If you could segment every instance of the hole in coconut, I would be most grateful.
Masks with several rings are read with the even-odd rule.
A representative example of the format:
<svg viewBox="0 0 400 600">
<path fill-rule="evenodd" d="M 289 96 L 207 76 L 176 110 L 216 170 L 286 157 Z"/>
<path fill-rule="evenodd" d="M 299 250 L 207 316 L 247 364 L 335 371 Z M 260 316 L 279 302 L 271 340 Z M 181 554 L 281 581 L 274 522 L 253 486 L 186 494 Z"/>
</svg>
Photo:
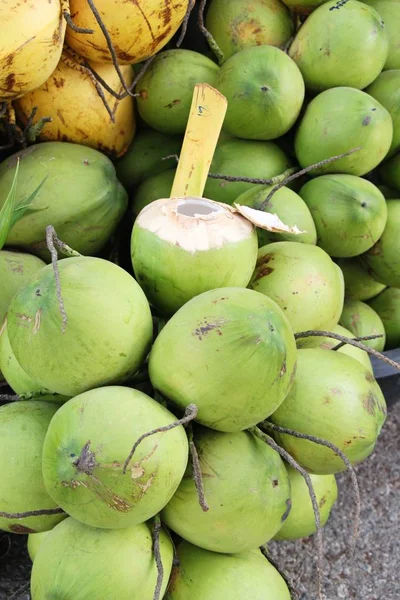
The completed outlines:
<svg viewBox="0 0 400 600">
<path fill-rule="evenodd" d="M 191 217 L 195 217 L 195 215 L 209 215 L 213 213 L 217 213 L 222 212 L 222 208 L 214 204 L 207 200 L 199 198 L 189 198 L 182 200 L 178 203 L 177 210 L 177 214 Z"/>
</svg>

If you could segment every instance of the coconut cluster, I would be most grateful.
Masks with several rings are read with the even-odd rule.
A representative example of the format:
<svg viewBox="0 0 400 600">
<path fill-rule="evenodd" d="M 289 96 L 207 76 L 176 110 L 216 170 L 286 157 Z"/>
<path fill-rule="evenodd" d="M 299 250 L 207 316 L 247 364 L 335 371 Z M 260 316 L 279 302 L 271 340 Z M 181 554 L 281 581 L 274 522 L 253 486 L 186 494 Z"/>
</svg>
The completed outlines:
<svg viewBox="0 0 400 600">
<path fill-rule="evenodd" d="M 0 410 L 0 530 L 28 536 L 32 600 L 61 597 L 70 600 L 290 600 L 294 591 L 268 558 L 268 544 L 315 535 L 318 543 L 338 495 L 335 475 L 364 461 L 373 452 L 386 418 L 386 404 L 368 355 L 400 346 L 400 13 L 397 0 L 253 0 L 213 0 L 195 3 L 190 0 L 152 0 L 145 2 L 60 0 L 30 3 L 8 2 L 0 5 L 0 22 L 5 24 L 0 50 L 0 375 L 3 395 Z M 229 102 L 211 165 L 205 164 L 207 181 L 196 194 L 172 193 L 184 140 L 194 136 L 188 123 L 195 85 L 201 83 L 219 91 Z M 218 136 L 207 124 L 212 115 L 206 102 L 198 108 L 207 133 Z M 197 176 L 199 156 L 187 176 L 188 187 Z M 320 586 L 312 596 L 322 598 Z"/>
</svg>

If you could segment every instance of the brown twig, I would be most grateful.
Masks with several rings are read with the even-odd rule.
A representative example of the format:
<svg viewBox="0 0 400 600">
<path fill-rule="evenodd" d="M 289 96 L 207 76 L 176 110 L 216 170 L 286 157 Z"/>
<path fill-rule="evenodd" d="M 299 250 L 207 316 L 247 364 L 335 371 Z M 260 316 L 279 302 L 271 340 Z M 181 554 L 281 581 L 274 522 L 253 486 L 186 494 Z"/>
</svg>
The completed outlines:
<svg viewBox="0 0 400 600">
<path fill-rule="evenodd" d="M 318 598 L 322 600 L 322 571 L 323 549 L 323 541 L 321 524 L 318 503 L 310 475 L 304 468 L 300 466 L 290 454 L 276 443 L 272 438 L 257 427 L 253 427 L 248 430 L 268 445 L 274 450 L 297 471 L 301 474 L 305 481 L 308 488 L 310 497 L 312 504 L 315 519 L 316 531 L 316 537 L 318 557 L 317 558 L 317 582 Z"/>
<path fill-rule="evenodd" d="M 197 417 L 198 410 L 197 406 L 193 404 L 189 404 L 185 410 L 184 416 L 180 419 L 166 426 L 160 427 L 152 430 L 141 435 L 135 443 L 132 448 L 128 456 L 125 461 L 123 468 L 123 474 L 125 474 L 131 460 L 137 448 L 143 440 L 155 434 L 169 431 L 179 426 L 187 424 Z"/>
<path fill-rule="evenodd" d="M 357 341 L 366 341 L 381 338 L 383 337 L 383 334 L 373 334 L 375 335 L 362 336 L 353 338 L 351 338 L 356 340 Z M 332 351 L 336 351 L 340 349 L 345 346 L 348 343 L 343 341 L 331 348 Z"/>
<path fill-rule="evenodd" d="M 161 600 L 161 595 L 162 587 L 164 571 L 162 561 L 160 549 L 160 540 L 161 522 L 160 517 L 158 514 L 154 519 L 154 524 L 152 533 L 153 545 L 153 552 L 155 559 L 157 567 L 157 580 L 155 589 L 153 597 L 153 600 Z"/>
<path fill-rule="evenodd" d="M 63 509 L 58 507 L 53 509 L 42 509 L 29 511 L 18 513 L 11 513 L 0 511 L 0 517 L 10 519 L 22 519 L 30 517 L 43 516 L 50 515 L 48 516 L 59 514 L 64 514 Z"/>
<path fill-rule="evenodd" d="M 194 442 L 193 435 L 193 429 L 190 423 L 188 427 L 188 432 L 189 448 L 191 460 L 192 468 L 192 475 L 196 489 L 197 493 L 198 499 L 199 504 L 203 511 L 203 512 L 207 512 L 209 509 L 204 492 L 204 488 L 201 467 L 199 460 L 197 449 Z"/>
<path fill-rule="evenodd" d="M 326 440 L 311 435 L 298 432 L 294 430 L 282 427 L 268 421 L 264 421 L 261 426 L 277 433 L 286 434 L 297 438 L 306 440 L 326 447 L 330 449 L 341 458 L 347 469 L 349 471 L 353 486 L 356 503 L 356 512 L 354 522 L 353 536 L 351 546 L 351 554 L 353 554 L 358 535 L 361 509 L 361 503 L 359 487 L 356 473 L 353 466 L 347 456 L 334 444 Z"/>
<path fill-rule="evenodd" d="M 105 38 L 107 45 L 109 51 L 111 55 L 113 64 L 119 78 L 122 86 L 127 95 L 132 95 L 126 83 L 121 71 L 118 61 L 117 55 L 110 35 L 101 17 L 101 16 L 94 3 L 93 0 L 87 0 L 90 8 Z"/>
<path fill-rule="evenodd" d="M 263 203 L 261 205 L 259 210 L 264 210 L 270 200 L 274 194 L 282 187 L 286 186 L 290 182 L 304 175 L 313 170 L 321 167 L 341 159 L 361 149 L 361 145 L 357 147 L 343 153 L 327 158 L 305 168 L 304 168 L 289 176 L 270 191 Z"/>
<path fill-rule="evenodd" d="M 191 13 L 195 5 L 196 0 L 189 0 L 187 10 L 181 26 L 181 31 L 180 35 L 176 44 L 176 47 L 179 48 L 182 44 L 185 38 L 187 31 L 188 24 Z"/>
<path fill-rule="evenodd" d="M 198 16 L 198 25 L 202 33 L 206 39 L 211 49 L 214 53 L 218 60 L 219 66 L 223 63 L 225 59 L 224 55 L 222 51 L 214 38 L 205 26 L 204 19 L 204 13 L 207 1 L 208 0 L 201 0 L 200 2 Z"/>
<path fill-rule="evenodd" d="M 324 331 L 309 330 L 309 331 L 294 333 L 295 339 L 298 339 L 308 337 L 328 337 L 345 343 L 346 344 L 351 345 L 364 351 L 389 364 L 396 369 L 400 371 L 400 364 L 389 358 L 380 352 L 353 339 L 332 332 Z"/>
<path fill-rule="evenodd" d="M 63 11 L 63 16 L 68 26 L 75 32 L 79 34 L 93 34 L 94 30 L 86 28 L 82 28 L 76 25 L 73 21 L 71 14 L 66 10 Z"/>
</svg>

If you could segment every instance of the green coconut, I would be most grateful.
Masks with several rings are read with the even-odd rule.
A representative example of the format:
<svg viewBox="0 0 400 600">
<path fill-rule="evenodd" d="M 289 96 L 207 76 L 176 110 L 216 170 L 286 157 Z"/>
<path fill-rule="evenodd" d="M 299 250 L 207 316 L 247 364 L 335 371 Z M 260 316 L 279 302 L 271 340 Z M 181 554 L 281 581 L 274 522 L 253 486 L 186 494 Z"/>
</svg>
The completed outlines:
<svg viewBox="0 0 400 600">
<path fill-rule="evenodd" d="M 366 93 L 373 97 L 385 107 L 391 115 L 393 123 L 393 137 L 391 146 L 389 151 L 388 156 L 394 155 L 400 148 L 400 62 L 398 70 L 390 70 L 382 72 L 372 84 L 366 89 Z"/>
<path fill-rule="evenodd" d="M 400 197 L 400 151 L 388 160 L 384 162 L 380 170 L 380 173 L 383 183 L 397 191 L 397 196 L 393 196 L 395 199 Z"/>
<path fill-rule="evenodd" d="M 379 13 L 383 20 L 389 41 L 389 50 L 387 59 L 384 66 L 384 69 L 400 69 L 400 48 L 399 41 L 400 19 L 399 5 L 397 0 L 363 0 L 363 3 L 372 7 Z"/>
<path fill-rule="evenodd" d="M 153 548 L 151 524 L 142 524 L 120 530 L 105 530 L 86 526 L 69 517 L 55 529 L 46 538 L 41 545 L 34 562 L 31 578 L 31 588 L 32 600 L 40 600 L 51 598 L 78 600 L 119 598 L 117 600 L 153 600 L 158 574 Z M 164 595 L 172 567 L 174 551 L 169 535 L 161 528 L 160 535 L 160 557 L 163 570 L 163 574 L 160 597 Z"/>
<path fill-rule="evenodd" d="M 353 258 L 341 259 L 337 261 L 338 266 L 340 267 L 343 273 L 345 282 L 345 294 L 347 298 L 354 300 L 359 300 L 363 301 L 371 299 L 385 289 L 385 285 L 378 282 L 374 279 L 359 257 Z"/>
<path fill-rule="evenodd" d="M 218 45 L 226 59 L 245 48 L 262 45 L 269 45 L 279 47 L 284 46 L 292 36 L 294 31 L 294 22 L 288 9 L 278 0 L 229 0 L 212 0 L 207 11 L 206 26 Z"/>
<path fill-rule="evenodd" d="M 233 555 L 213 553 L 184 542 L 177 547 L 179 566 L 174 567 L 165 600 L 286 600 L 290 600 L 290 593 L 284 580 L 280 574 L 258 550 L 253 550 Z"/>
<path fill-rule="evenodd" d="M 17 395 L 32 393 L 40 393 L 40 400 L 47 400 L 62 403 L 68 398 L 57 394 L 52 394 L 49 390 L 45 390 L 39 383 L 25 372 L 19 364 L 11 347 L 8 336 L 7 327 L 7 320 L 4 321 L 3 326 L 0 330 L 0 369 L 7 383 Z"/>
<path fill-rule="evenodd" d="M 346 298 L 345 300 L 342 314 L 340 318 L 340 324 L 352 332 L 357 337 L 362 337 L 372 335 L 380 335 L 380 338 L 369 340 L 364 340 L 364 344 L 378 351 L 383 351 L 385 344 L 385 328 L 378 314 L 367 304 L 358 300 L 351 300 Z"/>
<path fill-rule="evenodd" d="M 0 336 L 1 334 L 1 326 L 8 309 L 10 302 L 17 291 L 26 284 L 33 275 L 46 264 L 37 257 L 25 253 L 7 250 L 0 250 L 0 280 L 1 284 L 0 295 Z M 4 379 L 1 369 L 1 360 L 0 363 L 0 382 Z"/>
<path fill-rule="evenodd" d="M 290 511 L 290 486 L 284 463 L 278 453 L 250 432 L 223 433 L 196 426 L 194 433 L 194 441 L 199 457 L 205 496 L 209 510 L 205 513 L 200 506 L 191 468 L 188 469 L 175 494 L 162 512 L 161 517 L 168 527 L 184 539 L 200 547 L 214 552 L 235 553 L 246 551 L 260 546 L 272 538 L 279 529 Z"/>
<path fill-rule="evenodd" d="M 199 408 L 197 419 L 200 423 L 218 431 L 233 432 L 245 429 L 256 424 L 273 412 L 286 396 L 292 384 L 296 361 L 296 348 L 293 334 L 286 316 L 274 301 L 259 293 L 243 288 L 223 288 L 206 292 L 192 299 L 169 320 L 158 336 L 150 353 L 149 374 L 153 387 L 183 409 L 193 401 Z M 191 357 L 186 362 L 183 357 Z"/>
<path fill-rule="evenodd" d="M 306 15 L 310 14 L 314 10 L 319 6 L 329 0 L 282 0 L 283 3 L 297 14 Z"/>
<path fill-rule="evenodd" d="M 386 340 L 385 349 L 392 349 L 400 347 L 400 289 L 396 288 L 388 288 L 371 300 L 368 304 L 379 316 L 384 325 L 386 336 Z"/>
<path fill-rule="evenodd" d="M 48 535 L 49 531 L 38 533 L 32 533 L 28 535 L 27 546 L 28 553 L 31 560 L 33 562 L 41 545 L 43 541 Z"/>
<path fill-rule="evenodd" d="M 329 352 L 320 349 L 303 349 L 298 351 L 298 365 L 294 385 L 285 400 L 269 419 L 276 425 L 326 440 L 337 446 L 347 457 L 353 465 L 358 464 L 371 454 L 386 418 L 386 407 L 385 400 L 378 384 L 371 373 L 355 359 L 338 352 Z M 334 474 L 344 471 L 346 467 L 341 458 L 329 448 L 313 442 L 286 434 L 276 434 L 278 442 L 305 468 L 311 473 L 323 475 Z"/>
<path fill-rule="evenodd" d="M 316 231 L 314 222 L 308 207 L 299 195 L 289 188 L 285 186 L 277 190 L 264 206 L 265 201 L 274 186 L 255 186 L 240 195 L 236 200 L 238 204 L 247 206 L 259 210 L 261 209 L 268 213 L 275 214 L 286 224 L 291 227 L 295 226 L 303 232 L 299 234 L 282 232 L 282 233 L 269 232 L 263 229 L 257 228 L 258 244 L 261 247 L 269 243 L 277 241 L 294 241 L 307 244 L 316 244 Z"/>
<path fill-rule="evenodd" d="M 232 213 L 229 207 L 202 198 L 169 198 L 156 201 L 146 207 L 138 216 L 133 227 L 131 242 L 131 257 L 136 278 L 142 287 L 150 303 L 164 314 L 171 315 L 192 298 L 210 289 L 226 287 L 246 287 L 250 280 L 257 258 L 257 236 L 254 226 L 240 214 Z"/>
<path fill-rule="evenodd" d="M 290 167 L 291 163 L 281 148 L 273 142 L 269 142 L 234 139 L 229 139 L 218 144 L 211 165 L 210 173 L 251 178 L 269 178 L 280 175 Z M 204 196 L 213 200 L 233 205 L 239 195 L 253 187 L 253 183 L 241 182 L 231 182 L 221 179 L 208 177 L 205 188 Z"/>
<path fill-rule="evenodd" d="M 142 181 L 134 191 L 132 195 L 132 211 L 135 216 L 137 216 L 143 208 L 153 202 L 162 198 L 168 198 L 170 194 L 175 176 L 176 169 L 171 169 L 152 176 Z"/>
<path fill-rule="evenodd" d="M 300 338 L 297 341 L 297 348 L 319 348 L 327 350 L 332 350 L 341 343 L 339 340 L 329 337 L 317 336 L 312 336 L 308 337 Z M 367 369 L 373 374 L 373 370 L 371 362 L 368 352 L 367 352 L 349 344 L 345 344 L 336 350 L 357 360 Z M 331 332 L 349 338 L 354 339 L 356 336 L 349 330 L 339 325 L 337 325 L 331 329 Z"/>
<path fill-rule="evenodd" d="M 73 396 L 89 389 L 109 383 L 121 381 L 135 373 L 147 355 L 152 339 L 153 327 L 150 309 L 145 296 L 137 282 L 123 269 L 108 261 L 91 257 L 73 257 L 59 261 L 58 266 L 63 301 L 68 321 L 64 324 L 57 296 L 55 279 L 52 265 L 45 266 L 28 285 L 20 290 L 11 302 L 7 318 L 8 335 L 12 350 L 22 369 L 42 387 L 66 396 Z"/>
<path fill-rule="evenodd" d="M 41 268 L 45 266 L 44 262 L 35 256 L 25 253 L 8 250 L 0 250 L 0 280 L 1 284 L 0 295 L 0 326 L 6 314 L 10 303 L 10 302 L 19 289 L 26 285 L 29 281 Z"/>
<path fill-rule="evenodd" d="M 42 449 L 47 429 L 58 408 L 55 404 L 33 401 L 35 402 L 17 402 L 0 406 L 0 453 L 1 467 L 0 512 L 16 514 L 30 511 L 49 510 L 57 508 L 56 502 L 47 494 L 42 475 Z M 47 531 L 63 519 L 65 515 L 57 513 L 55 514 L 11 518 L 0 516 L 0 529 L 14 533 L 23 534 Z"/>
<path fill-rule="evenodd" d="M 332 0 L 321 5 L 311 14 L 299 29 L 290 47 L 289 55 L 297 64 L 303 76 L 307 90 L 320 91 L 339 86 L 347 86 L 361 90 L 374 81 L 382 70 L 388 55 L 388 38 L 381 16 L 373 8 L 355 0 Z"/>
<path fill-rule="evenodd" d="M 387 206 L 384 196 L 375 185 L 364 179 L 352 175 L 340 174 L 326 175 L 312 179 L 300 189 L 299 194 L 309 208 L 317 230 L 317 244 L 331 256 L 347 258 L 357 256 L 365 252 L 374 245 L 384 231 L 387 219 Z"/>
<path fill-rule="evenodd" d="M 127 190 L 156 175 L 163 172 L 176 167 L 176 163 L 175 158 L 171 155 L 179 155 L 182 144 L 181 136 L 167 135 L 152 129 L 144 129 L 138 132 L 126 154 L 116 162 L 116 172 L 118 178 Z M 166 160 L 167 156 L 172 156 Z"/>
<path fill-rule="evenodd" d="M 293 242 L 277 242 L 265 246 L 259 249 L 257 264 L 249 287 L 273 299 L 284 312 L 288 319 L 294 332 L 298 332 L 313 329 L 329 329 L 337 324 L 342 310 L 344 294 L 343 276 L 338 268 L 324 250 L 315 246 Z"/>
<path fill-rule="evenodd" d="M 224 63 L 219 71 L 215 87 L 228 99 L 228 106 L 223 126 L 227 132 L 240 138 L 259 140 L 271 140 L 282 136 L 293 126 L 299 115 L 303 103 L 305 91 L 303 79 L 299 69 L 291 58 L 283 51 L 273 46 L 264 45 L 247 48 L 235 54 Z"/>
<path fill-rule="evenodd" d="M 190 111 L 194 86 L 198 83 L 206 83 L 215 86 L 219 68 L 212 60 L 201 54 L 187 49 L 173 49 L 161 52 L 155 58 L 139 81 L 136 88 L 138 110 L 141 117 L 150 127 L 167 134 L 184 134 Z"/>
<path fill-rule="evenodd" d="M 386 227 L 381 237 L 377 242 L 362 258 L 372 276 L 379 282 L 387 286 L 396 287 L 400 287 L 400 238 L 399 234 L 400 228 L 400 200 L 387 200 L 387 205 L 388 215 Z"/>
<path fill-rule="evenodd" d="M 279 540 L 292 540 L 310 536 L 316 532 L 315 516 L 308 488 L 303 476 L 297 471 L 288 465 L 287 469 L 289 477 L 291 492 L 292 507 L 288 517 L 276 535 L 274 539 Z M 338 493 L 338 489 L 334 475 L 321 475 L 311 474 L 310 477 L 315 494 L 318 506 L 321 526 L 323 527 L 328 520 L 331 510 L 337 499 Z"/>
<path fill-rule="evenodd" d="M 45 260 L 50 260 L 50 255 L 46 245 L 46 227 L 50 224 L 54 226 L 60 239 L 80 253 L 90 255 L 96 254 L 104 247 L 126 210 L 128 201 L 127 193 L 116 177 L 115 169 L 110 159 L 98 151 L 81 145 L 63 142 L 47 142 L 34 145 L 11 156 L 0 165 L 0 210 L 7 197 L 15 174 L 18 157 L 21 161 L 18 175 L 17 202 L 29 196 L 36 187 L 46 178 L 45 182 L 23 217 L 12 227 L 5 244 L 23 248 L 41 257 Z"/>
<path fill-rule="evenodd" d="M 124 528 L 142 523 L 157 514 L 168 502 L 175 492 L 185 472 L 188 456 L 188 443 L 183 425 L 148 437 L 138 446 L 125 474 L 122 469 L 133 445 L 141 435 L 156 428 L 168 426 L 176 421 L 176 417 L 159 403 L 140 391 L 120 386 L 109 386 L 88 391 L 70 400 L 60 408 L 52 421 L 47 433 L 43 449 L 43 476 L 47 492 L 69 515 L 90 526 L 111 529 Z"/>
<path fill-rule="evenodd" d="M 359 176 L 366 174 L 373 169 L 383 160 L 391 146 L 393 134 L 393 124 L 389 112 L 376 100 L 364 92 L 350 87 L 338 87 L 322 92 L 309 103 L 301 120 L 295 139 L 295 150 L 298 161 L 303 168 L 314 164 L 325 159 L 333 157 L 357 148 L 352 154 L 311 171 L 311 175 L 319 175 L 329 173 L 346 173 Z"/>
</svg>

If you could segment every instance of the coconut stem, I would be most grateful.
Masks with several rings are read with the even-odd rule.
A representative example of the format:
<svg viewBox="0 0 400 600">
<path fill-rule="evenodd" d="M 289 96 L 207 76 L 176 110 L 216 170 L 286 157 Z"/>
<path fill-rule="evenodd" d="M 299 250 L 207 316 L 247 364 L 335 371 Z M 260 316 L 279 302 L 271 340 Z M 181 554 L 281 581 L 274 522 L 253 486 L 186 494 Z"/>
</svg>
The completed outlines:
<svg viewBox="0 0 400 600">
<path fill-rule="evenodd" d="M 195 485 L 197 493 L 198 499 L 199 504 L 203 511 L 203 512 L 207 512 L 209 509 L 205 496 L 204 492 L 204 488 L 202 474 L 197 449 L 194 442 L 193 435 L 193 430 L 191 422 L 188 427 L 188 432 L 189 448 L 191 460 L 192 468 L 192 475 Z"/>
<path fill-rule="evenodd" d="M 169 431 L 181 425 L 185 425 L 192 421 L 197 416 L 198 410 L 197 406 L 193 404 L 189 404 L 185 410 L 184 417 L 166 426 L 160 427 L 145 433 L 140 436 L 133 446 L 124 464 L 123 469 L 123 474 L 125 474 L 132 458 L 137 448 L 144 439 L 158 433 L 165 432 Z"/>
<path fill-rule="evenodd" d="M 294 335 L 295 339 L 310 337 L 328 337 L 358 348 L 364 351 L 389 364 L 396 369 L 400 371 L 400 364 L 391 359 L 387 357 L 383 354 L 372 348 L 363 344 L 356 339 L 348 338 L 345 336 L 331 332 L 326 331 L 308 330 L 309 331 L 295 333 Z"/>
<path fill-rule="evenodd" d="M 360 492 L 356 473 L 353 466 L 347 456 L 334 444 L 326 440 L 307 434 L 302 433 L 276 425 L 268 421 L 264 421 L 261 426 L 273 432 L 290 435 L 297 438 L 306 440 L 327 447 L 340 457 L 345 465 L 350 474 L 354 492 L 356 504 L 356 511 L 354 520 L 353 535 L 351 546 L 351 554 L 353 556 L 358 534 L 360 519 L 361 507 Z"/>
<path fill-rule="evenodd" d="M 27 123 L 23 132 L 24 137 L 26 142 L 34 143 L 40 134 L 46 124 L 52 122 L 52 117 L 43 117 L 38 120 L 34 125 L 33 123 L 33 119 L 37 111 L 38 107 L 34 107 L 31 114 L 28 119 Z"/>
<path fill-rule="evenodd" d="M 254 178 L 242 176 L 238 176 L 228 175 L 220 173 L 208 173 L 208 177 L 212 179 L 219 179 L 230 182 L 242 182 L 254 184 L 267 185 L 274 185 L 279 183 L 284 180 L 290 175 L 296 173 L 299 169 L 296 167 L 290 167 L 285 171 L 281 174 L 270 178 Z M 179 156 L 176 154 L 171 154 L 161 158 L 161 160 L 175 159 L 178 164 L 179 160 Z"/>
<path fill-rule="evenodd" d="M 204 19 L 204 13 L 207 1 L 208 0 L 201 0 L 199 7 L 198 18 L 198 25 L 200 30 L 206 39 L 211 49 L 214 53 L 220 66 L 225 60 L 224 54 L 214 38 L 205 26 Z"/>
<path fill-rule="evenodd" d="M 82 255 L 75 251 L 59 239 L 53 226 L 50 225 L 46 227 L 46 241 L 47 247 L 51 255 L 51 259 L 56 285 L 56 290 L 62 321 L 62 333 L 65 333 L 68 320 L 61 291 L 61 285 L 58 267 L 58 256 L 56 247 L 65 254 L 70 257 L 76 257 Z"/>
<path fill-rule="evenodd" d="M 101 16 L 94 3 L 93 0 L 87 0 L 89 6 L 107 42 L 107 46 L 111 55 L 113 64 L 119 78 L 122 86 L 127 95 L 132 95 L 130 90 L 127 85 L 121 71 L 115 49 L 110 35 L 101 17 Z"/>
<path fill-rule="evenodd" d="M 71 15 L 69 11 L 68 10 L 64 10 L 63 12 L 63 16 L 68 26 L 75 32 L 79 34 L 93 34 L 94 30 L 86 28 L 82 28 L 78 26 L 74 23 Z"/>
<path fill-rule="evenodd" d="M 164 572 L 163 567 L 161 556 L 160 547 L 160 542 L 161 520 L 159 515 L 154 517 L 154 522 L 152 534 L 153 544 L 153 552 L 155 559 L 157 567 L 157 572 L 158 572 L 156 585 L 153 597 L 153 600 L 160 600 L 161 596 L 161 592 Z"/>
<path fill-rule="evenodd" d="M 312 170 L 319 168 L 348 156 L 361 149 L 361 145 L 343 153 L 327 158 L 307 167 L 300 170 L 295 173 L 290 175 L 285 179 L 276 185 L 268 194 L 266 198 L 258 210 L 264 210 L 270 200 L 275 193 L 282 187 L 286 186 L 289 182 L 298 178 L 306 174 Z"/>
<path fill-rule="evenodd" d="M 49 515 L 64 514 L 63 508 L 58 507 L 53 509 L 42 509 L 29 511 L 18 513 L 11 513 L 0 511 L 0 517 L 4 518 L 13 519 L 22 519 L 30 517 L 43 516 Z"/>
<path fill-rule="evenodd" d="M 89 476 L 93 474 L 93 470 L 97 465 L 95 453 L 90 450 L 90 445 L 92 441 L 88 440 L 82 449 L 80 455 L 77 460 L 72 463 L 77 469 L 80 472 L 84 473 Z"/>
<path fill-rule="evenodd" d="M 265 179 L 261 178 L 254 178 L 237 176 L 225 175 L 223 174 L 209 173 L 208 177 L 212 179 L 219 179 L 224 180 L 230 182 L 242 182 L 254 184 L 269 185 L 275 185 L 281 182 L 286 180 L 288 176 L 297 172 L 299 168 L 295 167 L 291 167 L 284 172 L 280 175 Z"/>
<path fill-rule="evenodd" d="M 376 334 L 374 335 L 364 336 L 352 338 L 356 340 L 357 341 L 366 341 L 381 338 L 383 337 L 383 334 Z M 346 345 L 346 342 L 342 341 L 331 349 L 332 351 L 336 351 L 340 349 Z"/>
<path fill-rule="evenodd" d="M 289 590 L 290 594 L 292 600 L 299 598 L 299 593 L 295 586 L 293 581 L 289 574 L 284 570 L 281 569 L 277 563 L 271 556 L 269 552 L 266 543 L 265 545 L 260 546 L 260 550 L 263 555 L 269 562 L 278 572 L 284 580 Z"/>
<path fill-rule="evenodd" d="M 305 481 L 308 488 L 314 514 L 316 527 L 317 557 L 317 588 L 318 598 L 322 600 L 322 571 L 323 549 L 323 540 L 319 509 L 317 499 L 309 473 L 295 461 L 293 457 L 285 450 L 281 447 L 268 435 L 259 429 L 259 427 L 253 427 L 248 430 L 276 451 L 287 462 L 297 471 L 301 474 Z"/>
<path fill-rule="evenodd" d="M 188 7 L 184 18 L 181 27 L 181 31 L 180 35 L 176 44 L 176 47 L 179 48 L 182 44 L 185 38 L 187 32 L 188 22 L 192 11 L 195 5 L 195 0 L 189 0 Z"/>
</svg>

